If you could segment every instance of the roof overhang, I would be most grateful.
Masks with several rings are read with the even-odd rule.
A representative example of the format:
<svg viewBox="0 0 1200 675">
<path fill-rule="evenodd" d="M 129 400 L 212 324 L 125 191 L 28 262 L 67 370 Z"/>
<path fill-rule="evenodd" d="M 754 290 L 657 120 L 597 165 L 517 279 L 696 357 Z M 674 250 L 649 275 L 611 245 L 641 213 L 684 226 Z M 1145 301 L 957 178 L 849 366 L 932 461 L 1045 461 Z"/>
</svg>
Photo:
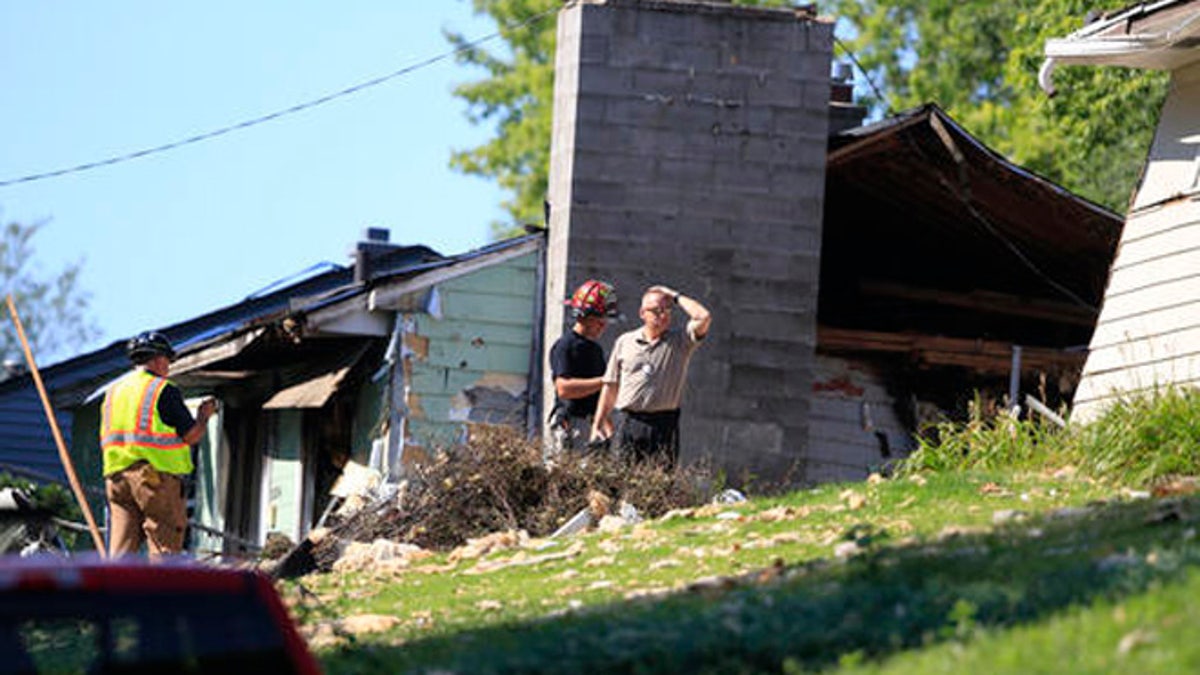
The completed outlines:
<svg viewBox="0 0 1200 675">
<path fill-rule="evenodd" d="M 1047 40 L 1044 47 L 1045 59 L 1039 71 L 1039 84 L 1050 96 L 1055 93 L 1052 78 L 1054 69 L 1060 65 L 1118 66 L 1145 69 L 1174 70 L 1200 59 L 1200 4 L 1192 0 L 1163 0 L 1134 5 L 1092 23 L 1066 37 Z"/>
<path fill-rule="evenodd" d="M 188 351 L 172 362 L 171 368 L 172 376 L 178 378 L 194 371 L 202 369 L 209 365 L 228 359 L 239 354 L 262 337 L 265 331 L 264 327 L 258 327 L 242 333 L 227 335 L 192 350 Z"/>
<path fill-rule="evenodd" d="M 530 237 L 515 244 L 452 259 L 388 277 L 376 279 L 368 291 L 306 311 L 304 323 L 304 335 L 367 335 L 381 337 L 389 336 L 392 328 L 389 316 L 392 312 L 426 311 L 436 314 L 436 295 L 433 291 L 438 285 L 477 271 L 541 249 L 545 240 L 541 237 Z"/>
<path fill-rule="evenodd" d="M 260 327 L 241 333 L 225 335 L 186 349 L 171 365 L 171 380 L 186 386 L 196 384 L 194 381 L 201 370 L 208 366 L 237 356 L 263 336 L 265 329 Z M 79 403 L 86 404 L 102 397 L 111 384 L 125 375 L 130 371 L 126 369 L 116 376 L 107 380 L 101 385 L 91 390 Z M 240 379 L 245 373 L 224 371 L 217 373 L 207 373 L 207 377 L 214 377 L 221 380 Z M 66 395 L 60 395 L 55 401 L 60 404 L 69 403 Z"/>
<path fill-rule="evenodd" d="M 935 105 L 927 105 L 867 126 L 845 131 L 831 138 L 827 167 L 818 310 L 818 321 L 831 328 L 1000 340 L 1023 345 L 1061 348 L 1088 343 L 1122 227 L 1121 217 L 1007 160 L 972 136 Z"/>
</svg>

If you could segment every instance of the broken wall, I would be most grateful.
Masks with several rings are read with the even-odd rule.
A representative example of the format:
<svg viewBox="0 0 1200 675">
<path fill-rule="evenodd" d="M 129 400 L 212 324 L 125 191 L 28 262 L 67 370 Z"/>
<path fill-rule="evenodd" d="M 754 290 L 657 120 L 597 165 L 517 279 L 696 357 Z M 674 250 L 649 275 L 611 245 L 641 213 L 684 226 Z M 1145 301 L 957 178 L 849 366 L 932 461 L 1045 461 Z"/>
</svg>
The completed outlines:
<svg viewBox="0 0 1200 675">
<path fill-rule="evenodd" d="M 559 14 L 549 198 L 550 222 L 547 274 L 545 340 L 550 345 L 567 326 L 562 301 L 576 285 L 593 276 L 615 282 L 628 321 L 613 323 L 603 341 L 607 351 L 618 333 L 637 327 L 640 294 L 648 285 L 663 282 L 700 300 L 714 312 L 712 332 L 692 361 L 681 421 L 684 460 L 710 456 L 734 474 L 779 475 L 801 458 L 808 439 L 830 88 L 831 24 L 813 19 L 805 9 L 748 8 L 723 3 L 612 0 L 573 3 Z M 552 386 L 544 381 L 545 407 L 552 401 Z M 676 326 L 687 317 L 676 311 Z"/>
<path fill-rule="evenodd" d="M 909 454 L 916 446 L 912 427 L 901 419 L 894 394 L 887 389 L 885 370 L 865 360 L 818 355 L 815 364 L 810 440 L 801 479 L 812 482 L 860 480 Z"/>
<path fill-rule="evenodd" d="M 540 290 L 538 286 L 539 249 L 437 284 L 426 311 L 405 313 L 402 340 L 403 402 L 394 403 L 407 411 L 403 418 L 405 445 L 402 461 L 419 460 L 435 449 L 463 441 L 470 423 L 507 423 L 524 427 L 529 412 L 530 366 L 535 350 L 534 329 Z"/>
</svg>

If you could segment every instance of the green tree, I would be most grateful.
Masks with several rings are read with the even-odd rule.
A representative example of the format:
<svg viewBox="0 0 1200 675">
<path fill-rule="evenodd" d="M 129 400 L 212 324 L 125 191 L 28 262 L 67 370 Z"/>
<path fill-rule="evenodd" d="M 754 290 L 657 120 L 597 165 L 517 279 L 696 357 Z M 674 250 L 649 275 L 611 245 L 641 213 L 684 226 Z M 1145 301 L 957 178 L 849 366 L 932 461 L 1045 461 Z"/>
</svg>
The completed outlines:
<svg viewBox="0 0 1200 675">
<path fill-rule="evenodd" d="M 489 52 L 481 46 L 471 46 L 462 34 L 448 32 L 447 37 L 459 50 L 459 61 L 484 69 L 488 78 L 456 87 L 455 94 L 468 102 L 468 118 L 475 124 L 494 123 L 497 136 L 480 146 L 452 154 L 451 165 L 464 173 L 493 178 L 513 196 L 501 204 L 512 220 L 508 223 L 492 223 L 493 234 L 498 237 L 513 233 L 523 223 L 541 223 L 548 178 L 552 109 L 556 11 L 562 4 L 561 0 L 472 0 L 475 12 L 488 15 L 495 21 L 504 44 L 503 54 Z"/>
<path fill-rule="evenodd" d="M 485 79 L 464 84 L 455 89 L 455 94 L 468 103 L 468 118 L 475 124 L 493 123 L 497 132 L 494 138 L 478 147 L 453 152 L 450 165 L 465 173 L 494 179 L 513 196 L 501 204 L 512 221 L 492 224 L 493 234 L 498 237 L 519 233 L 523 223 L 541 224 L 548 182 L 553 103 L 553 86 L 557 12 L 564 4 L 563 0 L 472 0 L 475 12 L 489 16 L 496 24 L 504 46 L 499 51 L 489 51 L 481 45 L 473 45 L 460 33 L 446 32 L 447 39 L 459 50 L 458 62 L 484 69 L 488 75 Z M 787 5 L 785 0 L 739 0 L 734 4 L 755 5 Z"/>
<path fill-rule="evenodd" d="M 1062 68 L 1055 77 L 1061 93 L 1052 99 L 1038 89 L 1036 79 L 1046 38 L 1060 37 L 1082 26 L 1088 0 L 832 0 L 821 5 L 822 13 L 838 17 L 836 57 L 854 56 L 871 76 L 883 99 L 870 93 L 864 99 L 879 116 L 934 101 L 972 133 L 1011 160 L 1098 203 L 1122 212 L 1136 181 L 1165 92 L 1166 75 L 1114 68 Z M 446 36 L 462 50 L 459 61 L 485 70 L 486 78 L 457 87 L 455 94 L 468 102 L 468 117 L 476 124 L 495 123 L 496 137 L 481 146 L 456 152 L 450 163 L 465 173 L 492 178 L 513 195 L 502 204 L 512 222 L 492 224 L 497 237 L 518 231 L 517 223 L 540 222 L 547 186 L 551 132 L 555 18 L 563 0 L 472 0 L 476 12 L 491 17 L 499 27 L 504 47 L 494 51 L 470 45 L 456 32 Z M 746 0 L 737 4 L 785 5 L 789 2 Z"/>
<path fill-rule="evenodd" d="M 865 99 L 877 113 L 907 109 L 928 102 L 936 102 L 971 133 L 1014 162 L 1114 210 L 1123 211 L 1140 172 L 1166 90 L 1166 74 L 1111 67 L 1066 67 L 1055 72 L 1059 94 L 1052 98 L 1039 89 L 1037 81 L 1045 41 L 1078 30 L 1095 3 L 1084 0 L 1012 0 L 1000 3 L 987 0 L 834 0 L 828 7 L 838 18 L 839 56 L 855 56 L 886 101 L 870 93 Z"/>
<path fill-rule="evenodd" d="M 32 239 L 45 226 L 45 222 L 28 225 L 12 222 L 3 226 L 0 238 L 0 279 L 3 295 L 12 295 L 32 351 L 40 365 L 80 347 L 99 336 L 100 330 L 86 313 L 90 297 L 79 285 L 80 262 L 69 264 L 56 274 L 45 276 L 36 264 Z M 24 361 L 23 350 L 6 307 L 3 318 L 9 329 L 0 331 L 0 359 Z"/>
</svg>

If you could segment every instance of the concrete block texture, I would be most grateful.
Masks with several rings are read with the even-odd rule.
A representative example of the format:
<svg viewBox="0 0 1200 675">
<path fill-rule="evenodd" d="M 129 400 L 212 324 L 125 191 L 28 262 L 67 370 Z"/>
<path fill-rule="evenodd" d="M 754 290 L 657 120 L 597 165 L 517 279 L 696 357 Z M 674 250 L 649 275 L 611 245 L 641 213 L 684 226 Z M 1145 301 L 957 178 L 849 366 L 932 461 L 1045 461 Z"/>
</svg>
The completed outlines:
<svg viewBox="0 0 1200 675">
<path fill-rule="evenodd" d="M 812 387 L 828 107 L 816 99 L 828 96 L 832 27 L 795 8 L 755 8 L 715 2 L 655 0 L 586 0 L 563 8 L 559 20 L 555 111 L 549 199 L 552 206 L 547 264 L 545 344 L 553 344 L 563 327 L 562 299 L 573 284 L 594 276 L 615 282 L 627 320 L 615 323 L 600 342 L 607 350 L 619 333 L 641 326 L 637 311 L 644 288 L 662 282 L 702 301 L 714 315 L 713 330 L 693 358 L 684 400 L 683 459 L 708 457 L 727 468 L 777 478 L 804 461 Z M 686 322 L 686 314 L 675 312 L 676 326 Z"/>
</svg>

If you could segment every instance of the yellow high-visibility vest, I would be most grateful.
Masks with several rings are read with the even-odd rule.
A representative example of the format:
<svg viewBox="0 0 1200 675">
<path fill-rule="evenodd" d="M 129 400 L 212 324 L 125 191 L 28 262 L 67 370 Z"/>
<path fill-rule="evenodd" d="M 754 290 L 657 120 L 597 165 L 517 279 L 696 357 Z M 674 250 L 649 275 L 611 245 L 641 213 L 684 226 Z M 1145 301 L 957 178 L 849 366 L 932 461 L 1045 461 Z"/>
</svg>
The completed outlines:
<svg viewBox="0 0 1200 675">
<path fill-rule="evenodd" d="M 103 474 L 107 476 L 124 469 L 140 460 L 145 460 L 160 471 L 173 474 L 189 474 L 193 469 L 190 448 L 180 437 L 174 428 L 165 424 L 158 415 L 157 405 L 162 392 L 169 382 L 140 368 L 113 383 L 104 399 L 100 435 L 103 458 Z"/>
</svg>

